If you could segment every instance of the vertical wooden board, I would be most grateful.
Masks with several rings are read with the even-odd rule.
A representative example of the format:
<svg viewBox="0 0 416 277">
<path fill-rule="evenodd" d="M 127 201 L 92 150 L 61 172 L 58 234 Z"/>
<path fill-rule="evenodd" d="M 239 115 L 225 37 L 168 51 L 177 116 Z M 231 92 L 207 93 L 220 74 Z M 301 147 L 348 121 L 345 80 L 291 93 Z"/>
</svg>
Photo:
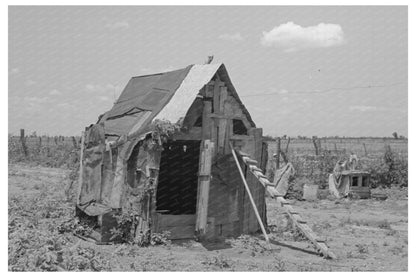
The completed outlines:
<svg viewBox="0 0 416 277">
<path fill-rule="evenodd" d="M 209 116 L 211 113 L 212 102 L 210 101 L 203 101 L 202 123 L 202 140 L 211 139 L 211 119 Z"/>
<path fill-rule="evenodd" d="M 246 192 L 244 186 L 244 185 L 241 180 L 240 180 L 238 188 L 238 201 L 239 221 L 239 231 L 240 233 L 244 233 L 244 226 L 245 210 L 244 206 L 246 195 L 245 196 Z M 240 166 L 243 168 L 244 168 L 244 164 L 240 162 Z"/>
<path fill-rule="evenodd" d="M 225 136 L 224 141 L 225 141 L 224 146 L 224 154 L 230 154 L 231 152 L 230 148 L 229 141 L 231 135 L 232 129 L 231 129 L 232 124 L 232 120 L 231 119 L 227 119 L 226 122 L 225 132 Z"/>
<path fill-rule="evenodd" d="M 225 112 L 225 103 L 228 97 L 228 94 L 227 89 L 224 85 L 224 87 L 220 87 L 219 96 L 219 112 L 220 114 L 224 114 Z"/>
<path fill-rule="evenodd" d="M 114 182 L 112 188 L 110 199 L 110 207 L 115 209 L 120 208 L 121 204 L 121 198 L 124 184 L 125 176 L 125 165 L 124 160 L 121 156 L 118 152 L 116 164 L 116 169 L 114 175 Z"/>
<path fill-rule="evenodd" d="M 215 81 L 214 87 L 213 98 L 214 109 L 214 113 L 218 114 L 220 110 L 220 87 L 221 83 L 219 79 L 217 78 Z"/>
<path fill-rule="evenodd" d="M 265 223 L 265 215 L 264 211 L 265 199 L 265 191 L 264 187 L 260 184 L 257 178 L 249 171 L 246 179 L 254 200 L 263 222 Z M 244 140 L 244 144 L 241 150 L 246 153 L 250 155 L 250 157 L 259 161 L 261 160 L 262 145 L 261 136 L 261 130 L 252 129 L 251 136 Z M 244 233 L 249 233 L 257 231 L 260 229 L 254 210 L 252 209 L 250 201 L 246 194 L 243 201 L 244 203 L 244 227 L 243 229 Z"/>
<path fill-rule="evenodd" d="M 195 230 L 201 234 L 205 234 L 206 230 L 208 214 L 209 195 L 210 189 L 210 181 L 212 158 L 212 152 L 213 144 L 210 140 L 206 140 L 202 142 L 202 150 L 200 155 L 199 178 L 198 184 L 197 207 L 196 223 Z"/>
<path fill-rule="evenodd" d="M 239 204 L 242 203 L 239 199 L 239 190 L 242 185 L 238 170 L 233 159 L 231 161 L 229 157 L 224 157 L 217 161 L 217 162 L 212 169 L 212 177 L 210 191 L 209 212 L 208 216 L 215 219 L 216 228 L 217 232 L 221 230 L 223 235 L 232 235 L 235 233 L 241 233 L 238 227 L 240 211 Z"/>
<path fill-rule="evenodd" d="M 214 144 L 213 153 L 213 157 L 215 157 L 218 152 L 218 119 L 216 118 L 211 118 L 210 127 L 211 125 L 211 140 Z"/>
<path fill-rule="evenodd" d="M 226 143 L 225 138 L 226 138 L 227 126 L 227 119 L 223 118 L 221 118 L 220 120 L 219 118 L 218 131 L 218 153 L 220 154 L 224 154 L 225 151 L 224 151 Z"/>
</svg>

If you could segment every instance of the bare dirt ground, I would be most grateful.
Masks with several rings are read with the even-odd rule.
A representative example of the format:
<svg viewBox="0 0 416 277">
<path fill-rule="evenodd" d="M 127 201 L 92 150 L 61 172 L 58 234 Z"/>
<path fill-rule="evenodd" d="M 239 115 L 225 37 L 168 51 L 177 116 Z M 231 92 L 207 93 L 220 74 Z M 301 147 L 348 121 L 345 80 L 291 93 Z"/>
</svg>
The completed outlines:
<svg viewBox="0 0 416 277">
<path fill-rule="evenodd" d="M 263 271 L 408 271 L 408 213 L 407 190 L 392 189 L 383 191 L 390 196 L 386 201 L 368 200 L 332 201 L 327 199 L 313 202 L 293 201 L 293 206 L 319 235 L 327 238 L 327 244 L 337 256 L 338 260 L 327 260 L 318 255 L 311 244 L 290 227 L 286 219 L 272 199 L 268 199 L 268 221 L 272 243 L 269 247 L 260 236 L 242 236 L 238 238 L 202 244 L 194 241 L 173 242 L 167 245 L 141 248 L 133 245 L 98 245 L 80 239 L 61 226 L 73 220 L 74 208 L 72 201 L 67 199 L 65 191 L 67 187 L 69 171 L 57 169 L 19 165 L 9 165 L 9 271 L 40 271 L 44 270 L 77 271 Z"/>
</svg>

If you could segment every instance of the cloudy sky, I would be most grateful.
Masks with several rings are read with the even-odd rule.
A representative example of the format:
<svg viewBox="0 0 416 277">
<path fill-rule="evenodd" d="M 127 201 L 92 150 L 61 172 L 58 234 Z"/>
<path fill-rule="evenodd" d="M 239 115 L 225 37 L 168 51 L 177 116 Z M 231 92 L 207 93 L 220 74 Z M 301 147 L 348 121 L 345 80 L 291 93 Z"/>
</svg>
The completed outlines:
<svg viewBox="0 0 416 277">
<path fill-rule="evenodd" d="M 182 68 L 190 64 L 203 63 L 208 55 L 215 55 L 214 63 L 225 63 L 234 85 L 258 126 L 263 128 L 265 134 L 275 135 L 360 136 L 390 136 L 394 131 L 407 136 L 408 129 L 407 112 L 407 54 L 407 7 L 282 7 L 269 7 L 9 7 L 9 92 L 8 97 L 9 133 L 17 134 L 20 128 L 40 134 L 59 135 L 78 135 L 84 127 L 96 121 L 99 115 L 109 109 L 131 77 Z"/>
</svg>

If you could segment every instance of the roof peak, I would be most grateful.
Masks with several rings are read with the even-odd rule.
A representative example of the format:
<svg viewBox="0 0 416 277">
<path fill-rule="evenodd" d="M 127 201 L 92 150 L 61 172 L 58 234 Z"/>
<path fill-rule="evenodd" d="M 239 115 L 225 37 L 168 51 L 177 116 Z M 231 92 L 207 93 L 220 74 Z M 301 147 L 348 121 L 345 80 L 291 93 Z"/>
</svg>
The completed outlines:
<svg viewBox="0 0 416 277">
<path fill-rule="evenodd" d="M 139 75 L 131 77 L 132 78 L 137 78 L 153 76 L 162 75 L 166 73 L 172 72 L 180 70 L 183 70 L 188 67 L 199 66 L 216 67 L 218 67 L 222 65 L 224 63 L 213 63 L 211 64 L 191 64 L 187 66 L 182 68 L 178 68 L 166 71 L 159 72 L 146 74 L 144 75 Z"/>
</svg>

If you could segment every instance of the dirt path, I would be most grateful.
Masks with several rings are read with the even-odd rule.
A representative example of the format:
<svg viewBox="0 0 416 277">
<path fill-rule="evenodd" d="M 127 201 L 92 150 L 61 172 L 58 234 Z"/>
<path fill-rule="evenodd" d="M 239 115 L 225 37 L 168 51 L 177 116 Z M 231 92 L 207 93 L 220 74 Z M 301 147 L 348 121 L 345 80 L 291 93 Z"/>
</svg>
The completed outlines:
<svg viewBox="0 0 416 277">
<path fill-rule="evenodd" d="M 129 271 L 326 271 L 407 271 L 407 215 L 407 200 L 401 192 L 390 193 L 391 197 L 385 201 L 361 200 L 335 202 L 327 200 L 315 202 L 294 201 L 293 206 L 319 235 L 327 238 L 328 245 L 339 258 L 335 260 L 327 260 L 317 255 L 311 244 L 293 231 L 273 200 L 268 199 L 268 221 L 271 232 L 272 246 L 267 246 L 260 236 L 243 236 L 237 239 L 228 239 L 220 242 L 203 244 L 193 241 L 176 241 L 169 245 L 142 248 L 130 245 L 97 245 L 81 240 L 69 233 L 59 233 L 57 227 L 73 218 L 73 203 L 66 201 L 65 188 L 69 171 L 64 170 L 20 165 L 9 165 L 9 270 L 84 270 Z"/>
</svg>

